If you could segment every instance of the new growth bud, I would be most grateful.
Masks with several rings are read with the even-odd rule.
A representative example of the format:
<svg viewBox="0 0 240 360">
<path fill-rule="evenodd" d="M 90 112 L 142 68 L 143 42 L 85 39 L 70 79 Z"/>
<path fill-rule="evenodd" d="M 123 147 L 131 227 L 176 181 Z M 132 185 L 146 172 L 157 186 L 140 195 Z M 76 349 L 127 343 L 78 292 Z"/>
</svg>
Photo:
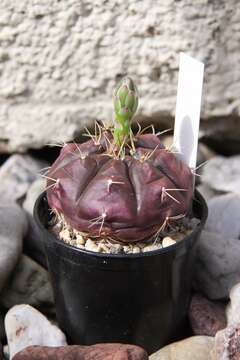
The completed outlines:
<svg viewBox="0 0 240 360">
<path fill-rule="evenodd" d="M 121 80 L 115 89 L 114 92 L 113 98 L 115 114 L 115 119 L 116 121 L 114 135 L 115 141 L 120 147 L 124 141 L 125 143 L 130 134 L 131 128 L 131 121 L 137 109 L 138 105 L 138 92 L 136 86 L 131 78 L 127 77 Z"/>
</svg>

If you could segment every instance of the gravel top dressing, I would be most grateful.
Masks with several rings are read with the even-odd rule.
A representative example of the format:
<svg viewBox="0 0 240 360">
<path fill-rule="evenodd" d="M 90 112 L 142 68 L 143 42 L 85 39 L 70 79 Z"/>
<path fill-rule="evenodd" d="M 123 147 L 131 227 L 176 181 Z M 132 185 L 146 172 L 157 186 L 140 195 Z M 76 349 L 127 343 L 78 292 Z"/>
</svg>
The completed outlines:
<svg viewBox="0 0 240 360">
<path fill-rule="evenodd" d="M 158 233 L 150 239 L 133 243 L 118 243 L 109 237 L 90 237 L 88 234 L 78 231 L 67 225 L 65 221 L 61 219 L 56 224 L 49 224 L 51 231 L 63 241 L 75 247 L 95 252 L 117 254 L 134 254 L 144 252 L 152 251 L 172 245 L 181 240 L 190 233 L 200 220 L 194 218 L 192 219 L 184 218 L 175 227 L 169 226 L 168 230 L 158 234 Z"/>
</svg>

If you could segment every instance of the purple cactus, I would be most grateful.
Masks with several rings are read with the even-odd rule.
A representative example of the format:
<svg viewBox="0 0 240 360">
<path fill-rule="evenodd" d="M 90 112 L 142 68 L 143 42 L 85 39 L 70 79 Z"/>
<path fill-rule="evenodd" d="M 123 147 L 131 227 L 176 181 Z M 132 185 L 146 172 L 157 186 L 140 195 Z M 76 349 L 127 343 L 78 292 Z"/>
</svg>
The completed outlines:
<svg viewBox="0 0 240 360">
<path fill-rule="evenodd" d="M 162 229 L 170 221 L 185 215 L 188 211 L 192 196 L 192 173 L 189 167 L 182 162 L 171 152 L 165 148 L 156 135 L 150 134 L 137 135 L 134 139 L 134 153 L 130 151 L 128 145 L 124 144 L 125 156 L 120 155 L 118 149 L 114 145 L 113 136 L 108 132 L 103 132 L 98 138 L 94 138 L 82 144 L 69 143 L 63 147 L 59 156 L 48 173 L 47 193 L 49 205 L 59 213 L 63 214 L 65 221 L 74 228 L 93 236 L 109 236 L 117 241 L 128 242 L 142 240 L 151 236 Z"/>
<path fill-rule="evenodd" d="M 81 144 L 71 143 L 65 145 L 57 159 L 48 172 L 47 191 L 48 202 L 52 209 L 63 215 L 66 222 L 75 229 L 87 233 L 92 237 L 107 236 L 117 241 L 127 242 L 143 240 L 161 232 L 171 220 L 176 220 L 186 215 L 188 211 L 192 197 L 192 173 L 189 167 L 180 160 L 170 151 L 165 149 L 157 135 L 138 133 L 135 137 L 132 132 L 130 122 L 137 108 L 138 102 L 137 88 L 130 78 L 124 78 L 116 88 L 114 92 L 115 128 L 110 131 L 103 128 L 96 124 L 96 135 L 91 135 L 91 140 Z"/>
</svg>

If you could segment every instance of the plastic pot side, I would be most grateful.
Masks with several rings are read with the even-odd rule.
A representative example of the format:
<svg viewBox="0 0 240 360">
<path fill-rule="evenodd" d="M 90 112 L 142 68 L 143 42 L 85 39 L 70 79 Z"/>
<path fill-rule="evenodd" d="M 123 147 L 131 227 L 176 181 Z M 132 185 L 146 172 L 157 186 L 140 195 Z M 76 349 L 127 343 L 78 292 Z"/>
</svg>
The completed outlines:
<svg viewBox="0 0 240 360">
<path fill-rule="evenodd" d="M 206 203 L 200 193 L 196 191 L 193 206 L 194 217 L 200 218 L 200 222 L 191 233 L 178 243 L 169 247 L 146 253 L 123 255 L 97 253 L 83 250 L 73 247 L 60 240 L 53 234 L 47 230 L 47 225 L 50 218 L 50 213 L 47 201 L 46 194 L 41 194 L 35 203 L 34 216 L 41 231 L 46 253 L 51 280 L 53 286 L 56 305 L 57 317 L 60 326 L 72 343 L 87 345 L 103 342 L 119 342 L 136 344 L 145 348 L 150 354 L 181 334 L 186 320 L 191 291 L 191 283 L 194 270 L 194 263 L 197 240 L 205 223 L 208 211 Z"/>
</svg>

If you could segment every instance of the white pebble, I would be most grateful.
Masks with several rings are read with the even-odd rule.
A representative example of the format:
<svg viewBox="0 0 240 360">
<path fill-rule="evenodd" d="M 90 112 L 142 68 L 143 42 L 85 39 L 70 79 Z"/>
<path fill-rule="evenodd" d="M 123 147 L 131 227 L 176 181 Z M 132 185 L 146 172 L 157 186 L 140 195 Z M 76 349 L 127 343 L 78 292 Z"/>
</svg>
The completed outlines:
<svg viewBox="0 0 240 360">
<path fill-rule="evenodd" d="M 162 244 L 163 248 L 166 247 L 170 246 L 176 243 L 177 242 L 170 237 L 164 237 L 162 241 Z"/>
<path fill-rule="evenodd" d="M 77 234 L 76 236 L 76 240 L 77 244 L 84 245 L 85 243 L 85 241 L 82 235 L 81 234 Z"/>
<path fill-rule="evenodd" d="M 122 245 L 120 244 L 112 244 L 110 249 L 108 250 L 111 252 L 115 254 L 117 254 L 121 252 L 122 250 Z"/>
<path fill-rule="evenodd" d="M 85 246 L 81 244 L 77 244 L 75 245 L 77 248 L 84 249 L 85 249 Z"/>
<path fill-rule="evenodd" d="M 140 248 L 136 246 L 134 246 L 132 252 L 133 253 L 140 253 Z"/>
<path fill-rule="evenodd" d="M 124 244 L 123 249 L 125 253 L 129 253 L 130 251 L 130 247 L 126 245 L 125 246 Z"/>
<path fill-rule="evenodd" d="M 71 238 L 70 233 L 68 229 L 64 229 L 59 233 L 59 237 L 63 240 L 67 242 L 70 242 L 71 240 Z"/>
<path fill-rule="evenodd" d="M 159 244 L 153 244 L 151 245 L 146 246 L 141 250 L 144 252 L 152 251 L 157 250 L 161 248 L 161 245 Z"/>
<path fill-rule="evenodd" d="M 99 252 L 109 253 L 109 249 L 105 244 L 101 243 L 98 245 Z"/>
<path fill-rule="evenodd" d="M 100 250 L 98 246 L 90 239 L 87 239 L 86 243 L 85 244 L 85 249 L 90 251 L 99 252 Z"/>
</svg>

